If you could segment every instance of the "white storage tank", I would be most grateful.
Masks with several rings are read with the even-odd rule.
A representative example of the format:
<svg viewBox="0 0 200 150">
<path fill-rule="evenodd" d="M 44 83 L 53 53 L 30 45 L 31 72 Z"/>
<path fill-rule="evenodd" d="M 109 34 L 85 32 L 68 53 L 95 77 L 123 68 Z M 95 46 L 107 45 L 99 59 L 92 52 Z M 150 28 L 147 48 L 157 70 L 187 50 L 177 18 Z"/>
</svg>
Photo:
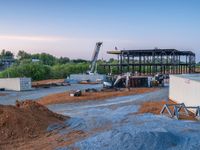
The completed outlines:
<svg viewBox="0 0 200 150">
<path fill-rule="evenodd" d="M 183 74 L 181 75 L 170 75 L 170 81 L 169 94 L 169 98 L 174 101 L 180 103 L 185 103 L 186 106 L 200 106 L 200 74 Z"/>
<path fill-rule="evenodd" d="M 32 89 L 31 78 L 1 78 L 0 81 L 0 88 L 5 88 L 5 90 L 21 91 L 30 90 Z"/>
</svg>

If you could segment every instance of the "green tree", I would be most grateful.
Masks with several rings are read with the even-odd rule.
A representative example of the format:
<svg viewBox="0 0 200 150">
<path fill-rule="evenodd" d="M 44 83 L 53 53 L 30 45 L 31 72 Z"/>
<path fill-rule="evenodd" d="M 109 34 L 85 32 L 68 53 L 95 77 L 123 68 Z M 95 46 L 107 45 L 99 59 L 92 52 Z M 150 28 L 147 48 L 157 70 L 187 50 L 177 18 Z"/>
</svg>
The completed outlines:
<svg viewBox="0 0 200 150">
<path fill-rule="evenodd" d="M 61 64 L 65 64 L 70 62 L 70 59 L 67 57 L 61 57 L 58 59 L 58 63 Z"/>
<path fill-rule="evenodd" d="M 28 53 L 22 50 L 20 50 L 19 52 L 18 50 L 17 57 L 19 60 L 27 59 L 31 59 L 31 54 Z"/>
<path fill-rule="evenodd" d="M 33 62 L 25 64 L 17 65 L 13 65 L 12 67 L 8 68 L 5 70 L 1 72 L 0 73 L 0 77 L 5 78 L 9 76 L 10 77 L 30 77 L 34 80 L 40 80 L 47 79 L 51 77 L 51 68 L 49 66 L 39 63 L 31 63 Z"/>
<path fill-rule="evenodd" d="M 1 52 L 0 58 L 1 57 L 3 59 L 13 59 L 14 58 L 14 54 L 10 51 L 6 51 L 4 48 Z"/>
<path fill-rule="evenodd" d="M 39 54 L 33 54 L 32 57 L 34 59 L 39 59 L 43 64 L 53 66 L 51 65 L 55 65 L 57 61 L 56 57 L 55 57 L 52 55 L 46 53 L 43 53 Z"/>
</svg>

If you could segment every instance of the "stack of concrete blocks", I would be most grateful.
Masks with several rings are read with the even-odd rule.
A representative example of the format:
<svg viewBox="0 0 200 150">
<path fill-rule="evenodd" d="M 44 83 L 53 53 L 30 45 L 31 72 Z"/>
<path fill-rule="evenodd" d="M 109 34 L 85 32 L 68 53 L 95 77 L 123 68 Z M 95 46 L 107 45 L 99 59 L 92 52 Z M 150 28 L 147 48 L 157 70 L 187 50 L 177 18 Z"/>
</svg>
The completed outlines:
<svg viewBox="0 0 200 150">
<path fill-rule="evenodd" d="M 18 91 L 22 91 L 31 90 L 32 88 L 31 78 L 1 78 L 0 81 L 0 88 L 4 88 L 6 90 Z"/>
</svg>

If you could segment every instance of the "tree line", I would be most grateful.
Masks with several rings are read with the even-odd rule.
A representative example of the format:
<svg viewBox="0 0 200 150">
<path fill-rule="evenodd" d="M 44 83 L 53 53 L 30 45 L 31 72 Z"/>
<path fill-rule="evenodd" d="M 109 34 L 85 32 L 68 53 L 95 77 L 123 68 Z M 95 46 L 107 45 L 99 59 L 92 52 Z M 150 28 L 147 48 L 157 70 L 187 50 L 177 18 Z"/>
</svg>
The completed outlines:
<svg viewBox="0 0 200 150">
<path fill-rule="evenodd" d="M 58 58 L 52 55 L 46 53 L 36 54 L 31 54 L 21 50 L 18 52 L 16 56 L 10 51 L 2 50 L 0 54 L 0 59 L 15 59 L 14 63 L 11 66 L 4 70 L 0 72 L 0 76 L 1 78 L 12 77 L 31 77 L 33 81 L 34 80 L 38 80 L 49 79 L 54 78 L 52 79 L 61 78 L 65 78 L 74 73 L 84 73 L 89 69 L 89 65 L 90 65 L 89 61 L 81 59 L 70 59 L 67 57 L 62 57 Z"/>
</svg>

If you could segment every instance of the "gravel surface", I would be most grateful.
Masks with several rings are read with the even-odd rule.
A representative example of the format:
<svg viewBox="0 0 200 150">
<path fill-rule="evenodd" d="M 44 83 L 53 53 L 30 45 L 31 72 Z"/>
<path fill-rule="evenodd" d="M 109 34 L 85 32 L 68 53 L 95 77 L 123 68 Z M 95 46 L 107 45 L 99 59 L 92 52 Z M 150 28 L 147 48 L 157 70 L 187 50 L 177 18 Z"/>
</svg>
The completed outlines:
<svg viewBox="0 0 200 150">
<path fill-rule="evenodd" d="M 70 135 L 75 132 L 77 137 L 72 140 L 67 136 L 61 140 L 69 144 L 63 144 L 55 149 L 59 150 L 77 149 L 86 150 L 134 150 L 144 150 L 142 149 L 155 150 L 172 149 L 177 150 L 181 149 L 184 150 L 198 150 L 200 146 L 200 122 L 194 121 L 185 121 L 175 120 L 164 116 L 147 113 L 148 114 L 136 114 L 140 106 L 141 102 L 150 101 L 150 100 L 155 101 L 168 100 L 168 87 L 156 91 L 148 93 L 136 95 L 118 97 L 100 101 L 89 101 L 77 103 L 59 104 L 49 105 L 48 108 L 53 111 L 65 115 L 72 117 L 64 123 L 69 127 L 66 129 L 61 129 L 58 134 L 63 135 Z M 13 104 L 17 94 L 22 99 L 37 98 L 47 94 L 65 91 L 74 88 L 81 89 L 97 86 L 96 88 L 101 85 L 91 85 L 87 86 L 83 85 L 74 85 L 70 87 L 58 87 L 47 89 L 42 89 L 33 91 L 21 92 L 8 92 L 8 96 L 2 96 L 0 102 L 6 104 Z M 85 136 L 80 135 L 84 133 Z"/>
<path fill-rule="evenodd" d="M 168 100 L 168 88 L 164 88 L 154 92 L 131 96 L 126 96 L 114 98 L 102 101 L 85 102 L 73 104 L 64 104 L 50 105 L 49 108 L 54 111 L 62 114 L 71 116 L 72 118 L 65 122 L 71 128 L 60 131 L 60 134 L 66 134 L 72 131 L 81 131 L 86 132 L 88 136 L 84 138 L 78 140 L 72 144 L 67 146 L 58 147 L 57 150 L 66 150 L 75 148 L 83 150 L 92 150 L 90 149 L 99 150 L 144 150 L 142 149 L 154 150 L 173 149 L 177 150 L 181 149 L 185 150 L 192 149 L 199 149 L 200 145 L 200 123 L 192 121 L 183 121 L 171 119 L 167 117 L 159 115 L 147 114 L 135 114 L 139 107 L 140 102 L 145 101 L 152 100 L 156 101 L 161 100 Z"/>
</svg>

